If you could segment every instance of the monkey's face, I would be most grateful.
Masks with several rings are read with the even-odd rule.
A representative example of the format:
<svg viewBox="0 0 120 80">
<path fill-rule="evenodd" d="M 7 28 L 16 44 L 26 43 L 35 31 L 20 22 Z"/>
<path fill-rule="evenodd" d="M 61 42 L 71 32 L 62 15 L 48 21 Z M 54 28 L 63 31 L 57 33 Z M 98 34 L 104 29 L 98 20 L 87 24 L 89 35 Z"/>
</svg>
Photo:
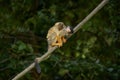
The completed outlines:
<svg viewBox="0 0 120 80">
<path fill-rule="evenodd" d="M 72 27 L 68 26 L 67 28 L 66 26 L 66 31 L 69 33 L 73 33 L 74 32 Z"/>
</svg>

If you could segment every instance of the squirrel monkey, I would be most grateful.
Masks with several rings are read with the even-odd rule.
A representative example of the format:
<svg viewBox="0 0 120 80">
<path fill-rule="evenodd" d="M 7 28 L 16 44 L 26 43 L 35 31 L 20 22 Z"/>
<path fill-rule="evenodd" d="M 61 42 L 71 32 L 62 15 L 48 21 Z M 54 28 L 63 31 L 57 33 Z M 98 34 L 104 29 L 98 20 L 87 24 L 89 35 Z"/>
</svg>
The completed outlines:
<svg viewBox="0 0 120 80">
<path fill-rule="evenodd" d="M 48 43 L 48 50 L 55 46 L 61 47 L 63 44 L 64 43 L 65 43 L 67 39 L 65 38 L 71 33 L 73 33 L 73 29 L 70 27 L 68 26 L 67 28 L 63 22 L 58 22 L 56 23 L 55 23 L 53 27 L 51 27 L 48 31 L 47 38 L 46 36 Z"/>
<path fill-rule="evenodd" d="M 73 33 L 73 29 L 70 27 L 68 26 L 67 28 L 63 22 L 58 22 L 54 24 L 54 26 L 49 29 L 48 32 L 47 36 L 46 36 L 48 44 L 48 49 L 49 51 L 52 47 L 56 46 L 61 47 L 63 44 L 64 43 L 66 42 L 67 38 L 68 35 L 72 33 Z M 35 66 L 37 70 L 38 73 L 42 72 L 41 71 L 41 69 L 38 63 L 37 58 L 35 61 Z"/>
</svg>

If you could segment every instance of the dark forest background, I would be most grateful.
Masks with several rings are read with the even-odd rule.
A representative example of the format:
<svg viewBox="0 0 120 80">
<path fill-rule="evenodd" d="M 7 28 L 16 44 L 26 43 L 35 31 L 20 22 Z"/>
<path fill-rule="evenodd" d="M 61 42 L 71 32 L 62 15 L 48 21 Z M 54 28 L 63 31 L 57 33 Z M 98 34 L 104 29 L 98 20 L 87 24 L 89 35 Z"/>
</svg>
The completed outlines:
<svg viewBox="0 0 120 80">
<path fill-rule="evenodd" d="M 27 67 L 33 62 L 35 58 L 44 54 L 47 50 L 47 46 L 46 35 L 49 28 L 54 25 L 55 22 L 61 21 L 68 25 L 72 26 L 73 28 L 89 14 L 102 0 L 0 0 L 0 80 L 10 80 L 19 73 Z M 76 33 L 70 38 L 64 46 L 54 51 L 54 52 L 49 59 L 40 63 L 42 74 L 38 74 L 35 69 L 33 69 L 23 77 L 19 80 L 120 80 L 120 7 L 119 9 L 120 4 L 120 0 L 110 0 L 110 2 L 103 8 L 91 19 Z"/>
</svg>

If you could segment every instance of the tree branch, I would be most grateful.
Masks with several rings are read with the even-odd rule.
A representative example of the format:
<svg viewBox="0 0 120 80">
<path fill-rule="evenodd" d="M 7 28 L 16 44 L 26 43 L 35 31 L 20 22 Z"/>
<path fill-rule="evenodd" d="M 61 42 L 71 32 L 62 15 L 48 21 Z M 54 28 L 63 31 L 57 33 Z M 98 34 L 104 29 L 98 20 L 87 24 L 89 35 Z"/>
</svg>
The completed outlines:
<svg viewBox="0 0 120 80">
<path fill-rule="evenodd" d="M 85 23 L 89 20 L 102 8 L 110 1 L 108 0 L 103 0 L 90 14 L 85 18 L 84 18 L 82 22 L 81 22 L 74 28 L 74 32 L 70 37 L 80 29 Z M 20 73 L 15 76 L 12 80 L 17 80 L 24 75 L 33 68 L 35 67 L 35 63 L 33 63 L 24 70 Z M 43 61 L 48 58 L 57 47 L 53 47 L 51 50 L 47 51 L 44 55 L 39 58 L 37 58 L 38 62 L 41 63 L 39 62 Z"/>
</svg>

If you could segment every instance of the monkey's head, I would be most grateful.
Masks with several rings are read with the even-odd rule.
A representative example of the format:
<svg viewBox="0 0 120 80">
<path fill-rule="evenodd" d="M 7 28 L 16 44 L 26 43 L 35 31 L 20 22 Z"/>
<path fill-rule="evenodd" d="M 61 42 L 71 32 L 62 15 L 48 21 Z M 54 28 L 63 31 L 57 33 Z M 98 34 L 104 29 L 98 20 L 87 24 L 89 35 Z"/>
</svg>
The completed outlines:
<svg viewBox="0 0 120 80">
<path fill-rule="evenodd" d="M 59 31 L 66 27 L 64 23 L 62 22 L 59 22 L 55 23 L 55 25 L 58 29 Z"/>
</svg>

